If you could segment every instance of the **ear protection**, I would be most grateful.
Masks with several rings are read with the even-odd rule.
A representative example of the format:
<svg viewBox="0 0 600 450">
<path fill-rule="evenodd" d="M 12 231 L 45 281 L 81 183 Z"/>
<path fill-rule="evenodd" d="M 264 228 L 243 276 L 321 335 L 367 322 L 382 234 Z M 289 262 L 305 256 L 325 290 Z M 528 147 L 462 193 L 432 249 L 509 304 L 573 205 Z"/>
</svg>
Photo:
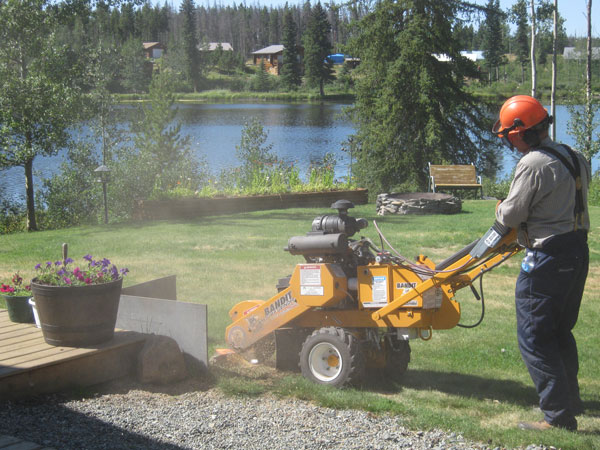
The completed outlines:
<svg viewBox="0 0 600 450">
<path fill-rule="evenodd" d="M 541 141 L 538 131 L 548 126 L 553 123 L 553 116 L 548 115 L 544 120 L 538 124 L 521 132 L 521 137 L 523 141 L 528 145 L 532 147 L 536 147 L 540 145 Z"/>
</svg>

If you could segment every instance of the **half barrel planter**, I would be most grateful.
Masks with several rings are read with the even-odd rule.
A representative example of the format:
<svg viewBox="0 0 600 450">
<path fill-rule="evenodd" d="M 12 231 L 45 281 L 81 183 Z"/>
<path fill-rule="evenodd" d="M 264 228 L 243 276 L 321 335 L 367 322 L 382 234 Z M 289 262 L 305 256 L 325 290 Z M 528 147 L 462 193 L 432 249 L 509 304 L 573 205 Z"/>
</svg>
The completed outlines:
<svg viewBox="0 0 600 450">
<path fill-rule="evenodd" d="M 34 319 L 32 309 L 28 301 L 29 301 L 30 296 L 10 296 L 4 295 L 3 298 L 5 301 L 10 321 L 17 323 L 33 323 Z"/>
<path fill-rule="evenodd" d="M 111 340 L 114 334 L 122 285 L 122 277 L 117 280 L 97 285 L 73 286 L 51 286 L 37 283 L 35 278 L 31 284 L 34 299 L 43 335 L 46 342 L 52 346 L 85 347 L 96 345 Z"/>
</svg>

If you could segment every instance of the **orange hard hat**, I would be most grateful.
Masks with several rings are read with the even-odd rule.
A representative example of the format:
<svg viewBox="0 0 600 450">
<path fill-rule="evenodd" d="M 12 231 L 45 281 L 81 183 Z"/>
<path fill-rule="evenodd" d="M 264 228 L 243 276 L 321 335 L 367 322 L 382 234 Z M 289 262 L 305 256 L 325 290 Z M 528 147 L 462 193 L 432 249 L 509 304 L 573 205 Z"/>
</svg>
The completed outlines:
<svg viewBox="0 0 600 450">
<path fill-rule="evenodd" d="M 503 104 L 499 114 L 499 118 L 493 126 L 492 133 L 504 140 L 508 140 L 511 145 L 521 141 L 525 131 L 534 127 L 545 121 L 551 121 L 547 111 L 539 101 L 533 97 L 526 95 L 518 95 L 510 98 Z"/>
</svg>

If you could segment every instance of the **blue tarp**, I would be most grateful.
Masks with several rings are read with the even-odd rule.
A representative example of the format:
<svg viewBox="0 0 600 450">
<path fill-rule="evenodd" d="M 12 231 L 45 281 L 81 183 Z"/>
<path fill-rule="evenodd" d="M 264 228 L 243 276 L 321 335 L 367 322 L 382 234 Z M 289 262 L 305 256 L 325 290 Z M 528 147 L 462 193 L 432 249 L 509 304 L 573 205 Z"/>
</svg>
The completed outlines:
<svg viewBox="0 0 600 450">
<path fill-rule="evenodd" d="M 337 53 L 339 54 L 333 54 L 328 56 L 328 59 L 334 64 L 342 64 L 344 63 L 345 55 L 343 54 Z"/>
</svg>

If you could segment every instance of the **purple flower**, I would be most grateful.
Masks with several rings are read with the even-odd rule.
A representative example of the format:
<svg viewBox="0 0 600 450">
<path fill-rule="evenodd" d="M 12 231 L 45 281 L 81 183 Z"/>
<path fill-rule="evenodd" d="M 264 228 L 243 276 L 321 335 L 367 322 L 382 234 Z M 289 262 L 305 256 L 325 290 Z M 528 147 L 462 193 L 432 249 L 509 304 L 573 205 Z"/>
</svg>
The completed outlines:
<svg viewBox="0 0 600 450">
<path fill-rule="evenodd" d="M 119 269 L 106 258 L 94 260 L 92 255 L 88 254 L 83 258 L 87 263 L 77 263 L 71 258 L 67 258 L 63 261 L 48 261 L 36 265 L 34 269 L 39 270 L 37 277 L 41 284 L 57 286 L 67 286 L 80 285 L 84 283 L 89 285 L 100 284 L 116 280 L 126 275 L 129 271 L 127 268 Z"/>
</svg>

